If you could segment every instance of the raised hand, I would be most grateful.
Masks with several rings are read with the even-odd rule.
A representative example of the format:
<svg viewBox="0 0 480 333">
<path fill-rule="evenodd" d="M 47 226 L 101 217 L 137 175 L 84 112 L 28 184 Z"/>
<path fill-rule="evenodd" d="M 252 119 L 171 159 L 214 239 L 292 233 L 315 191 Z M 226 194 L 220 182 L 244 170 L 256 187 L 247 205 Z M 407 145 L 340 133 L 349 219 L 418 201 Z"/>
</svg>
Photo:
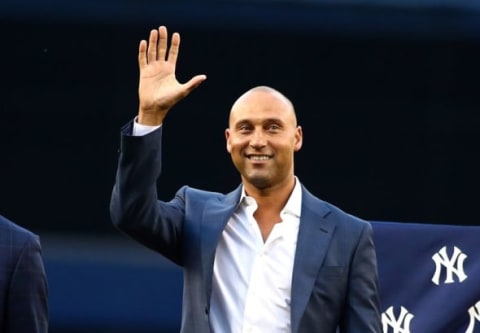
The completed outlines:
<svg viewBox="0 0 480 333">
<path fill-rule="evenodd" d="M 146 40 L 142 40 L 139 45 L 139 49 L 138 60 L 140 73 L 138 93 L 139 93 L 139 105 L 138 122 L 147 125 L 158 125 L 162 123 L 167 113 L 175 104 L 186 96 L 206 79 L 206 75 L 196 75 L 187 82 L 182 84 L 177 79 L 175 73 L 180 41 L 180 37 L 179 33 L 173 33 L 171 39 L 171 44 L 168 48 L 168 35 L 166 26 L 160 26 L 157 31 L 151 29 L 148 44 Z"/>
</svg>

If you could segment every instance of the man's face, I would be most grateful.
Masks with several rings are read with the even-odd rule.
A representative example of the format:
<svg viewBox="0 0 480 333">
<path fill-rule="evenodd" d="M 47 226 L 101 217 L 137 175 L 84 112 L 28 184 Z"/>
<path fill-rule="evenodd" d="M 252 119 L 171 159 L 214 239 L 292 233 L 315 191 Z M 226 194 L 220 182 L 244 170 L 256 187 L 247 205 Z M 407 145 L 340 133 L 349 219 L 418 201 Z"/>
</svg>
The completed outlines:
<svg viewBox="0 0 480 333">
<path fill-rule="evenodd" d="M 278 93 L 262 90 L 249 92 L 238 99 L 233 106 L 230 114 L 229 127 L 225 132 L 227 143 L 227 150 L 231 155 L 232 160 L 235 166 L 240 173 L 243 181 L 251 184 L 257 188 L 263 189 L 281 184 L 294 174 L 294 153 L 300 149 L 302 144 L 302 134 L 301 127 L 297 126 L 295 113 L 290 102 Z"/>
</svg>

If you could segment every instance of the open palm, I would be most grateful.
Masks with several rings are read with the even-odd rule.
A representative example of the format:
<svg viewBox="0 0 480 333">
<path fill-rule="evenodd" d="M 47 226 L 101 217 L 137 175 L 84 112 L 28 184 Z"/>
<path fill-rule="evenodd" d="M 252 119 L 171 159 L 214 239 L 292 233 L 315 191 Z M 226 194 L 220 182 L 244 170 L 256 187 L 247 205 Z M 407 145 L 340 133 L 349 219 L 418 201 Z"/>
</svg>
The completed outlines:
<svg viewBox="0 0 480 333">
<path fill-rule="evenodd" d="M 155 119 L 155 123 L 161 123 L 169 110 L 179 101 L 185 97 L 195 88 L 206 79 L 206 75 L 199 75 L 195 76 L 185 83 L 178 82 L 175 73 L 180 41 L 180 36 L 177 32 L 172 35 L 170 49 L 168 46 L 168 36 L 166 26 L 162 26 L 157 30 L 151 30 L 148 43 L 144 40 L 140 41 L 138 59 L 140 74 L 138 91 L 140 104 L 139 107 L 139 116 L 150 119 Z"/>
</svg>

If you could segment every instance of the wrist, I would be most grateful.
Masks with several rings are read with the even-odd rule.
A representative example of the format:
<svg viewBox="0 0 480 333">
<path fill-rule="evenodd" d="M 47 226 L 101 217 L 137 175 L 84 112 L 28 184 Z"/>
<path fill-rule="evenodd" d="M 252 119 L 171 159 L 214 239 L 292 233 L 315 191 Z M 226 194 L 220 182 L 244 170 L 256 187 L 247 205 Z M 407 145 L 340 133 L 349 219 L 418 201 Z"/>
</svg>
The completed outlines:
<svg viewBox="0 0 480 333">
<path fill-rule="evenodd" d="M 164 117 L 164 115 L 163 114 L 153 113 L 143 112 L 140 110 L 138 114 L 137 120 L 137 124 L 138 123 L 142 125 L 155 126 L 161 125 L 163 121 Z"/>
</svg>

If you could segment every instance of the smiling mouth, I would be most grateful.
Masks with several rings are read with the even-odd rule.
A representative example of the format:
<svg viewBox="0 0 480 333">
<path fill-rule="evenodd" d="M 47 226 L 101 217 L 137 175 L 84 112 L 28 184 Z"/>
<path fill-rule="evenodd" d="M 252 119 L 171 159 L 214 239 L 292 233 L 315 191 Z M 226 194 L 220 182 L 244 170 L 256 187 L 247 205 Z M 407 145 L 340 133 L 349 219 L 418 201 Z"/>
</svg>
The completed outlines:
<svg viewBox="0 0 480 333">
<path fill-rule="evenodd" d="M 256 161 L 264 161 L 268 160 L 272 158 L 270 155 L 247 155 L 247 157 L 249 160 Z"/>
</svg>

